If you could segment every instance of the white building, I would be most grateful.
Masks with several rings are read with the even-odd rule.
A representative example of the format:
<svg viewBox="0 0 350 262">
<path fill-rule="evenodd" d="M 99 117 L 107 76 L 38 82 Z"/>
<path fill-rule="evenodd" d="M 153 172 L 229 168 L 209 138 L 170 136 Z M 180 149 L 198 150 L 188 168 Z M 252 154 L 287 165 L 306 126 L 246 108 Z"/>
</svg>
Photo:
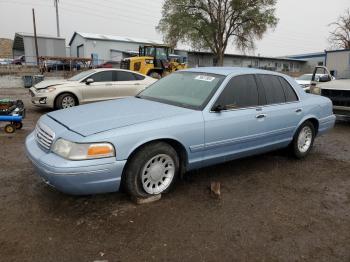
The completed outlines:
<svg viewBox="0 0 350 262">
<path fill-rule="evenodd" d="M 345 49 L 343 50 L 338 50 L 326 51 L 326 65 L 327 67 L 333 75 L 337 78 L 350 78 L 350 49 Z"/>
<path fill-rule="evenodd" d="M 72 37 L 69 43 L 70 49 L 70 55 L 74 57 L 93 58 L 94 61 L 98 60 L 98 63 L 109 60 L 119 61 L 133 53 L 138 52 L 140 45 L 149 44 L 162 44 L 162 42 L 145 39 L 127 37 L 123 37 L 110 35 L 87 33 L 79 32 L 75 32 Z"/>
</svg>

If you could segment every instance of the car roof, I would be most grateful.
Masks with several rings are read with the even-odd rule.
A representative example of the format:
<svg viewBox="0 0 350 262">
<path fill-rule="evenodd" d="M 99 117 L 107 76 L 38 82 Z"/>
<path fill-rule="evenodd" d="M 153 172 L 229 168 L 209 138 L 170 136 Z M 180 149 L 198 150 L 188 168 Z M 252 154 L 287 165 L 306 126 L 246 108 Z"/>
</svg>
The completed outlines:
<svg viewBox="0 0 350 262">
<path fill-rule="evenodd" d="M 227 76 L 231 75 L 248 74 L 265 74 L 278 75 L 282 76 L 282 74 L 276 72 L 252 68 L 236 67 L 196 67 L 198 68 L 194 68 L 183 70 L 180 71 L 191 72 L 206 73 L 213 74 L 217 74 Z"/>
<path fill-rule="evenodd" d="M 141 74 L 141 73 L 130 70 L 123 69 L 119 68 L 95 68 L 90 70 L 95 72 L 110 71 L 122 71 L 132 73 L 143 76 L 147 78 L 148 77 L 149 79 L 149 76 Z"/>
</svg>

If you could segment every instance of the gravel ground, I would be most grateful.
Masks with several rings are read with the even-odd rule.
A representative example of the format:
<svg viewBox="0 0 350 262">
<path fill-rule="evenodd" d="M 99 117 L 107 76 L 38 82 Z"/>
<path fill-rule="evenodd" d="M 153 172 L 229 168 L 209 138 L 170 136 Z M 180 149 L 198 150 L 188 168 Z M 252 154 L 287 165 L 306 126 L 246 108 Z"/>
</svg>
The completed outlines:
<svg viewBox="0 0 350 262">
<path fill-rule="evenodd" d="M 350 261 L 350 123 L 338 123 L 333 131 L 317 139 L 313 151 L 306 160 L 298 161 L 288 156 L 285 150 L 235 161 L 199 170 L 188 174 L 185 180 L 179 182 L 171 193 L 162 197 L 161 201 L 139 206 L 133 204 L 125 194 L 117 193 L 85 197 L 74 197 L 62 194 L 48 187 L 38 179 L 24 153 L 24 139 L 34 127 L 38 118 L 47 111 L 35 108 L 29 103 L 29 96 L 25 89 L 0 89 L 0 97 L 23 98 L 27 107 L 27 117 L 24 122 L 24 128 L 11 136 L 0 130 L 0 261 L 169 261 Z M 208 188 L 211 181 L 219 181 L 221 185 L 221 199 L 212 199 Z"/>
</svg>

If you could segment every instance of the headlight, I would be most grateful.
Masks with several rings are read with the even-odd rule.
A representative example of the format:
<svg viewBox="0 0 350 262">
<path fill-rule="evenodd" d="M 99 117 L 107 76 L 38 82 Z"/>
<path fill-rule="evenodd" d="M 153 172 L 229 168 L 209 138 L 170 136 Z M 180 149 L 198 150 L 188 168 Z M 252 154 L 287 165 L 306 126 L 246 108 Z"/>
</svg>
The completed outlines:
<svg viewBox="0 0 350 262">
<path fill-rule="evenodd" d="M 115 156 L 115 151 L 113 145 L 109 143 L 100 143 L 82 144 L 76 143 L 60 138 L 55 143 L 53 146 L 53 152 L 62 157 L 71 160 L 83 160 L 103 158 L 111 157 Z"/>
<path fill-rule="evenodd" d="M 321 95 L 321 91 L 320 87 L 315 86 L 311 85 L 310 88 L 310 93 L 313 94 L 317 95 Z"/>
<path fill-rule="evenodd" d="M 54 87 L 47 87 L 49 88 L 39 89 L 36 91 L 39 93 L 47 93 L 55 91 L 57 89 Z"/>
</svg>

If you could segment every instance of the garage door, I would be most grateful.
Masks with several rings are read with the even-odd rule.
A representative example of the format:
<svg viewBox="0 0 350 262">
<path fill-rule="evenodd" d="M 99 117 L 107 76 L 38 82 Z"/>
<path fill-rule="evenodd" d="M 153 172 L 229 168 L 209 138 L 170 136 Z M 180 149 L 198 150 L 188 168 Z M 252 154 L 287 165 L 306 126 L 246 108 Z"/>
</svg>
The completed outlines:
<svg viewBox="0 0 350 262">
<path fill-rule="evenodd" d="M 123 57 L 122 54 L 122 52 L 113 50 L 111 50 L 111 52 L 110 59 L 114 61 L 121 61 Z"/>
</svg>

